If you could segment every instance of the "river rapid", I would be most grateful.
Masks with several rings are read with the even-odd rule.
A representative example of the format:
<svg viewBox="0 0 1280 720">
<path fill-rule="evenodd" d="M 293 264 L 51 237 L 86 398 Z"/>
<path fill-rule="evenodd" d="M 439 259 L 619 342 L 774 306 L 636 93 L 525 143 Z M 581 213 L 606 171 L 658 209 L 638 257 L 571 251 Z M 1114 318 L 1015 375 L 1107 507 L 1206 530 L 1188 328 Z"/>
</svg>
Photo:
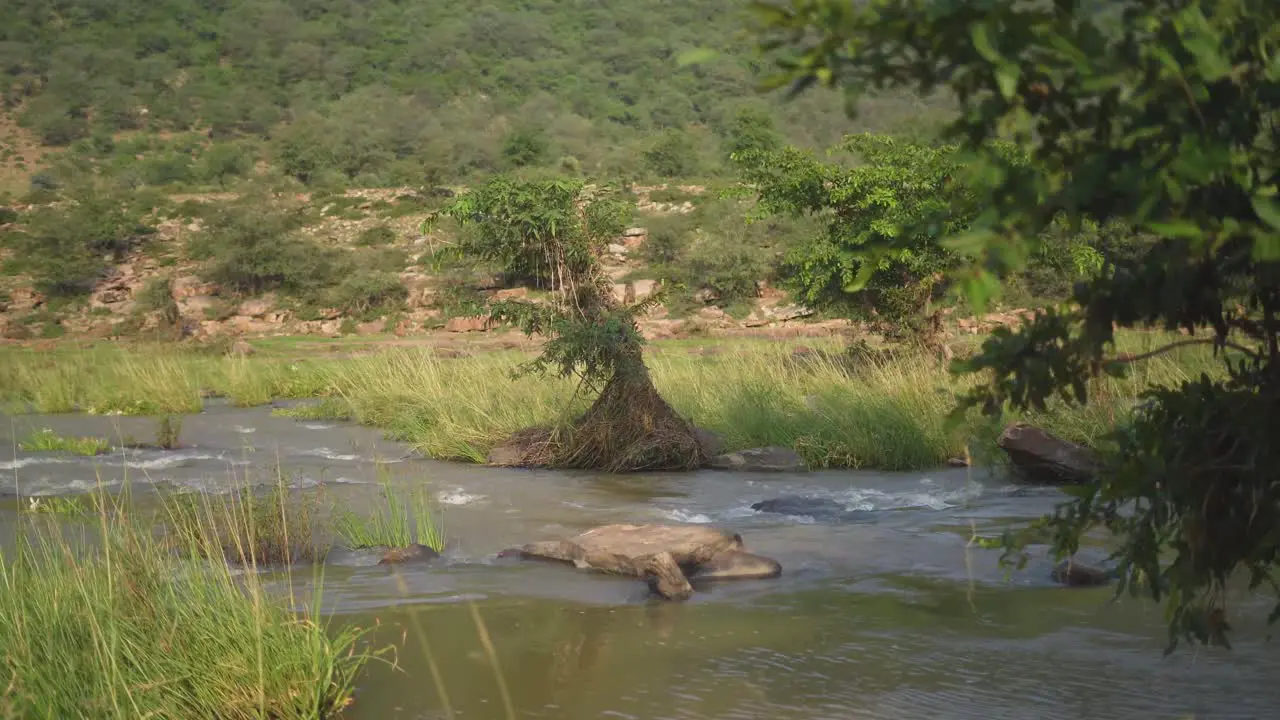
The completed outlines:
<svg viewBox="0 0 1280 720">
<path fill-rule="evenodd" d="M 257 410 L 215 404 L 183 421 L 181 451 L 127 450 L 93 458 L 16 451 L 16 441 L 45 426 L 63 435 L 152 438 L 156 421 L 147 418 L 19 415 L 0 419 L 0 523 L 12 526 L 23 496 L 75 494 L 127 481 L 139 496 L 152 487 L 226 493 L 249 470 L 281 467 L 291 488 L 352 509 L 378 500 L 375 462 L 387 463 L 394 484 L 427 484 L 443 509 L 449 547 L 440 561 L 390 568 L 369 554 L 337 550 L 324 568 L 324 605 L 334 622 L 376 626 L 375 640 L 400 644 L 395 664 L 375 663 L 366 670 L 348 717 L 358 720 L 447 718 L 588 718 L 774 720 L 951 718 L 962 719 L 1277 718 L 1280 714 L 1280 646 L 1265 639 L 1265 597 L 1234 600 L 1235 647 L 1231 650 L 1183 648 L 1165 658 L 1165 625 L 1159 607 L 1127 597 L 1114 601 L 1112 588 L 1066 589 L 1049 581 L 1050 561 L 1041 554 L 1011 577 L 997 564 L 998 552 L 969 546 L 972 531 L 989 535 L 1047 512 L 1063 497 L 1057 490 L 1019 487 L 979 470 L 949 469 L 923 473 L 829 472 L 772 475 L 714 472 L 625 476 L 486 468 L 424 460 L 374 430 L 337 422 L 301 422 Z M 717 584 L 679 605 L 652 601 L 639 581 L 583 573 L 563 566 L 493 559 L 502 548 L 616 522 L 709 523 L 741 533 L 749 550 L 781 561 L 782 578 Z M 833 499 L 851 510 L 869 510 L 855 521 L 825 522 L 753 511 L 752 503 L 784 494 Z"/>
</svg>

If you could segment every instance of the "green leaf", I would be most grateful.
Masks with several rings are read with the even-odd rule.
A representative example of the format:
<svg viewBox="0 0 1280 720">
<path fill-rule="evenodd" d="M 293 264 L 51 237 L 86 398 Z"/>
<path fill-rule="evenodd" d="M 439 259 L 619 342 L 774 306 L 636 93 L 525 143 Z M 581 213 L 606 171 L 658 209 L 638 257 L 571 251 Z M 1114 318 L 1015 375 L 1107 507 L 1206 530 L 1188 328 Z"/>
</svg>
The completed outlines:
<svg viewBox="0 0 1280 720">
<path fill-rule="evenodd" d="M 1009 63 L 1004 63 L 997 67 L 995 71 L 995 77 L 1001 93 L 1003 97 L 1007 100 L 1011 99 L 1015 94 L 1020 73 L 1020 69 L 1016 65 Z"/>
<path fill-rule="evenodd" d="M 991 42 L 987 27 L 985 23 L 974 23 L 970 28 L 970 35 L 975 49 L 984 59 L 993 64 L 997 64 L 1002 62 L 1002 57 Z"/>
<path fill-rule="evenodd" d="M 1169 222 L 1161 223 L 1157 222 L 1147 223 L 1147 228 L 1158 235 L 1168 238 L 1177 238 L 1198 239 L 1203 236 L 1203 229 L 1194 223 L 1182 219 Z"/>
<path fill-rule="evenodd" d="M 1254 210 L 1260 219 L 1274 230 L 1280 230 L 1280 204 L 1273 198 L 1255 194 L 1252 200 L 1252 205 Z"/>
<path fill-rule="evenodd" d="M 845 293 L 855 293 L 864 289 L 873 276 L 879 264 L 868 259 L 864 259 L 861 263 L 855 276 L 851 282 L 844 284 L 842 288 Z"/>
<path fill-rule="evenodd" d="M 1254 236 L 1254 241 L 1252 251 L 1252 256 L 1255 261 L 1262 262 L 1270 262 L 1280 260 L 1280 234 L 1274 233 L 1259 233 Z"/>
<path fill-rule="evenodd" d="M 958 254 L 971 256 L 980 256 L 995 237 L 995 233 L 989 230 L 974 230 L 943 238 L 940 242 L 944 247 Z"/>
</svg>

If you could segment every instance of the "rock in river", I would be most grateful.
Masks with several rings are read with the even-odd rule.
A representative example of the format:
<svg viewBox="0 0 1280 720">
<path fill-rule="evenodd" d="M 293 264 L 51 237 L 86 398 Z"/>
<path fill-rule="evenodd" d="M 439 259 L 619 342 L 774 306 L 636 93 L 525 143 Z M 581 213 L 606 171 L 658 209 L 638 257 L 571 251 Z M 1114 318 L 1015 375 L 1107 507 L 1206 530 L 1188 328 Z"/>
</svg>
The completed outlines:
<svg viewBox="0 0 1280 720">
<path fill-rule="evenodd" d="M 1067 559 L 1055 566 L 1051 574 L 1051 580 L 1070 587 L 1089 587 L 1106 585 L 1119 575 L 1115 570 L 1107 570 L 1082 564 L 1071 559 Z"/>
<path fill-rule="evenodd" d="M 775 577 L 782 571 L 777 561 L 745 553 L 741 535 L 703 526 L 643 525 L 613 524 L 591 529 L 571 539 L 539 542 L 501 552 L 500 556 L 515 555 L 526 558 L 550 560 L 571 563 L 579 568 L 642 578 L 656 594 L 671 600 L 685 600 L 694 592 L 688 579 L 717 580 Z"/>
<path fill-rule="evenodd" d="M 846 506 L 830 498 L 812 497 L 797 495 L 787 495 L 754 503 L 751 507 L 754 511 L 792 516 L 805 517 L 824 522 L 847 522 L 867 519 L 870 513 L 866 511 L 849 510 Z"/>
<path fill-rule="evenodd" d="M 688 576 L 691 582 L 724 580 L 773 578 L 781 575 L 781 565 L 774 559 L 741 551 L 725 551 L 713 557 L 708 561 L 697 566 Z"/>
<path fill-rule="evenodd" d="M 749 449 L 716 456 L 710 460 L 709 467 L 717 469 L 752 471 L 797 472 L 806 470 L 807 466 L 799 454 L 788 448 L 774 446 Z"/>
<path fill-rule="evenodd" d="M 1018 474 L 1027 481 L 1041 484 L 1056 485 L 1085 484 L 1093 480 L 1097 467 L 1097 459 L 1088 448 L 1065 440 L 1043 430 L 1021 423 L 1016 423 L 1006 428 L 997 443 L 1007 454 Z"/>
<path fill-rule="evenodd" d="M 396 564 L 414 561 L 435 559 L 440 556 L 439 552 L 428 546 L 417 544 L 402 548 L 390 548 L 382 556 L 378 564 Z"/>
</svg>

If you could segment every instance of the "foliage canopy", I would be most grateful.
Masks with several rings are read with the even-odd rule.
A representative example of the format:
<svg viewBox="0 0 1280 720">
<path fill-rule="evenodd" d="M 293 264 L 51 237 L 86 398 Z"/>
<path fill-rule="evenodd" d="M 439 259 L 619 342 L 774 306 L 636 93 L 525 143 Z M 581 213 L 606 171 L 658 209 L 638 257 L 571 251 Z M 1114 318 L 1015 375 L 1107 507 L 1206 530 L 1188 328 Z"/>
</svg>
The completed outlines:
<svg viewBox="0 0 1280 720">
<path fill-rule="evenodd" d="M 945 135 L 968 155 L 966 174 L 981 210 L 965 230 L 944 242 L 967 260 L 956 273 L 978 305 L 992 298 L 1041 246 L 1052 223 L 1121 222 L 1151 237 L 1138 253 L 1110 258 L 1098 274 L 1074 287 L 1070 303 L 1046 308 L 1027 327 L 997 333 L 963 369 L 991 375 L 964 403 L 994 414 L 1006 406 L 1043 408 L 1050 399 L 1084 403 L 1086 382 L 1103 370 L 1119 372 L 1137 358 L 1109 358 L 1116 327 L 1153 326 L 1199 333 L 1223 351 L 1223 373 L 1152 390 L 1130 423 L 1115 433 L 1117 451 L 1098 480 L 1048 518 L 1057 552 L 1074 552 L 1087 529 L 1102 524 L 1118 535 L 1122 588 L 1168 602 L 1171 650 L 1181 639 L 1227 643 L 1226 584 L 1237 569 L 1247 570 L 1252 586 L 1271 585 L 1280 554 L 1280 456 L 1264 433 L 1280 419 L 1280 59 L 1280 5 L 1266 0 L 1157 0 L 941 3 L 928 0 L 794 0 L 759 5 L 761 44 L 777 72 L 770 87 L 789 86 L 794 94 L 816 84 L 843 88 L 854 100 L 870 88 L 949 89 L 961 106 Z M 873 236 L 862 252 L 871 259 L 896 247 L 893 235 Z M 1029 159 L 1019 164 L 991 149 L 995 138 L 1015 143 Z"/>
</svg>

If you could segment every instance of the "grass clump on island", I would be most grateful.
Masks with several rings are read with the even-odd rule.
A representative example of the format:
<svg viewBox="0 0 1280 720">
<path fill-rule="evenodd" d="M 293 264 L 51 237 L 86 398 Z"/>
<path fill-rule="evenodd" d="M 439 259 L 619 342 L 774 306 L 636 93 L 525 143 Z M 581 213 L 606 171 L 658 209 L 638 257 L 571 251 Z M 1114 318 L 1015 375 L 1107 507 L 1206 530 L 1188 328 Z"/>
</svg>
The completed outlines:
<svg viewBox="0 0 1280 720">
<path fill-rule="evenodd" d="M 286 356 L 235 358 L 214 357 L 162 346 L 139 349 L 107 346 L 51 354 L 8 349 L 0 363 L 0 398 L 41 412 L 62 412 L 106 402 L 172 411 L 191 402 L 198 409 L 202 393 L 224 395 L 238 405 L 262 404 L 274 398 L 330 398 L 316 410 L 297 410 L 297 417 L 346 414 L 361 423 L 385 429 L 431 457 L 481 462 L 490 448 L 520 429 L 566 423 L 587 409 L 571 380 L 510 376 L 530 356 L 509 350 L 446 360 L 426 349 L 396 348 L 344 359 L 305 359 Z M 695 344 L 688 342 L 652 343 L 645 358 L 656 387 L 680 414 L 721 436 L 728 450 L 777 444 L 796 449 L 811 466 L 908 470 L 935 467 L 970 449 L 976 455 L 990 447 L 999 428 L 974 413 L 956 428 L 945 423 L 959 396 L 980 378 L 956 376 L 934 355 L 903 348 L 886 354 L 852 354 L 836 341 L 802 341 L 814 351 L 797 357 L 794 344 L 776 341 L 736 340 Z M 1127 378 L 1102 377 L 1090 385 L 1088 406 L 1051 405 L 1047 412 L 1020 417 L 1073 441 L 1094 444 L 1134 410 L 1141 392 L 1152 385 L 1222 372 L 1209 347 L 1189 345 L 1129 366 Z M 1118 351 L 1140 353 L 1168 344 L 1168 334 L 1121 333 Z"/>
<path fill-rule="evenodd" d="M 380 548 L 408 548 L 416 545 L 425 546 L 438 553 L 444 550 L 445 538 L 442 520 L 435 511 L 435 507 L 425 489 L 418 487 L 414 491 L 402 493 L 393 487 L 380 466 L 382 503 L 368 516 L 349 511 L 339 511 L 333 519 L 334 530 L 347 546 L 353 549 Z"/>
<path fill-rule="evenodd" d="M 70 452 L 74 454 L 86 456 L 95 456 L 107 452 L 110 448 L 110 444 L 106 439 L 97 437 L 77 437 L 63 436 L 58 434 L 50 428 L 42 428 L 32 432 L 23 440 L 19 441 L 18 448 L 25 452 Z"/>
<path fill-rule="evenodd" d="M 99 493 L 94 522 L 62 526 L 47 517 L 25 515 L 16 549 L 0 552 L 0 705 L 9 717 L 188 717 L 314 719 L 335 717 L 351 700 L 355 676 L 376 653 L 360 649 L 361 629 L 327 629 L 316 617 L 321 599 L 318 589 L 307 611 L 291 611 L 285 599 L 269 595 L 258 573 L 233 573 L 227 563 L 190 560 L 201 552 L 175 554 L 144 519 Z M 209 532 L 186 538 L 193 543 L 217 543 Z"/>
</svg>

